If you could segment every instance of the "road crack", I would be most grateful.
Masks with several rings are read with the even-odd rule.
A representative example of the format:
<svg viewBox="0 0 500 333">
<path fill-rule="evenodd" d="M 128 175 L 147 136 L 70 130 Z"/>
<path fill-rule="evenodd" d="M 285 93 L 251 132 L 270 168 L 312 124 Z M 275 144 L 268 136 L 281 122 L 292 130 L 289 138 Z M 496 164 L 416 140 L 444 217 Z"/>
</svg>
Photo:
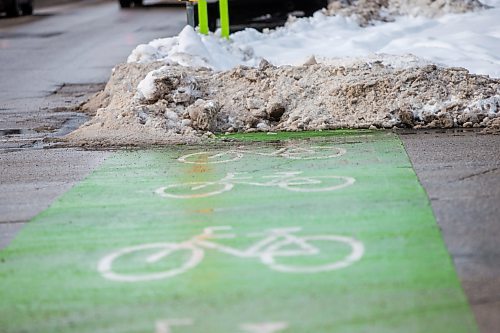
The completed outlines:
<svg viewBox="0 0 500 333">
<path fill-rule="evenodd" d="M 490 169 L 480 172 L 474 173 L 470 175 L 463 177 L 462 177 L 457 180 L 461 181 L 469 179 L 474 177 L 483 175 L 494 172 L 500 169 L 500 167 L 496 167 L 491 169 Z"/>
</svg>

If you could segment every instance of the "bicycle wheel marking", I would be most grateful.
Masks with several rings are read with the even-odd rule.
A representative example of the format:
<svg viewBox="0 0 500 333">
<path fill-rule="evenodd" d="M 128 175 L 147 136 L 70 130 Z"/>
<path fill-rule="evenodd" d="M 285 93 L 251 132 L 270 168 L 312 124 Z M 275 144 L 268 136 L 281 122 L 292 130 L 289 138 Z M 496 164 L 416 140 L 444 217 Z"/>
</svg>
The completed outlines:
<svg viewBox="0 0 500 333">
<path fill-rule="evenodd" d="M 290 191 L 305 192 L 326 192 L 333 191 L 348 187 L 355 183 L 355 178 L 351 177 L 343 176 L 321 176 L 314 179 L 319 180 L 319 184 L 321 184 L 321 180 L 335 179 L 339 179 L 343 181 L 343 183 L 338 185 L 330 186 L 322 188 L 304 188 L 305 185 L 311 185 L 306 181 L 301 183 L 300 181 L 295 180 L 295 184 L 293 181 L 280 184 L 280 187 Z M 302 187 L 294 187 L 297 185 Z M 317 185 L 316 183 L 312 185 Z"/>
<path fill-rule="evenodd" d="M 191 245 L 187 244 L 152 243 L 154 244 L 146 244 L 125 248 L 112 253 L 106 256 L 100 260 L 97 269 L 103 277 L 110 280 L 122 282 L 133 282 L 157 280 L 169 278 L 181 274 L 197 265 L 202 261 L 204 254 L 202 250 Z M 113 262 L 122 256 L 135 252 L 150 249 L 154 249 L 159 250 L 170 249 L 172 252 L 181 249 L 192 251 L 190 258 L 184 263 L 180 267 L 172 269 L 168 271 L 158 273 L 140 274 L 131 274 L 127 275 L 123 274 L 115 273 L 113 269 Z M 151 261 L 157 261 L 164 257 L 168 257 L 169 253 L 164 253 L 163 255 Z"/>
<path fill-rule="evenodd" d="M 158 188 L 155 193 L 162 197 L 170 198 L 183 199 L 189 199 L 202 198 L 217 195 L 231 190 L 234 185 L 229 183 L 219 183 L 209 182 L 205 183 L 199 182 L 192 182 L 194 183 L 173 184 Z M 187 186 L 186 192 L 183 194 L 168 193 L 171 189 L 182 188 Z M 215 185 L 222 188 L 219 190 L 203 192 L 205 188 L 210 186 Z M 192 193 L 201 189 L 203 193 Z"/>
<path fill-rule="evenodd" d="M 337 147 L 331 147 L 313 146 L 309 149 L 299 148 L 291 148 L 280 154 L 282 156 L 289 159 L 307 160 L 326 159 L 334 158 L 339 157 L 343 155 L 347 152 L 346 149 Z M 321 156 L 321 152 L 327 152 L 327 156 Z"/>
<path fill-rule="evenodd" d="M 303 333 L 362 332 L 385 333 L 469 333 L 477 330 L 434 218 L 427 198 L 413 171 L 400 141 L 393 134 L 380 132 L 342 134 L 300 141 L 278 141 L 283 135 L 273 136 L 273 143 L 246 144 L 242 147 L 221 143 L 221 147 L 172 147 L 166 150 L 117 152 L 89 177 L 68 192 L 26 227 L 8 248 L 0 252 L 0 325 L 2 333 L 34 332 L 41 333 L 150 332 L 169 333 Z M 313 150 L 318 156 L 307 156 Z"/>
<path fill-rule="evenodd" d="M 236 152 L 228 152 L 215 154 L 211 155 L 205 152 L 194 153 L 182 156 L 177 160 L 181 162 L 189 164 L 200 164 L 198 165 L 213 164 L 226 163 L 236 161 L 243 158 L 244 154 Z M 226 155 L 230 155 L 227 158 Z"/>
<path fill-rule="evenodd" d="M 261 258 L 262 262 L 266 264 L 271 268 L 277 271 L 285 273 L 291 273 L 314 274 L 324 272 L 328 272 L 348 267 L 362 258 L 364 251 L 364 247 L 363 243 L 353 238 L 340 236 L 307 236 L 302 239 L 307 240 L 324 240 L 345 243 L 352 249 L 348 256 L 339 261 L 324 265 L 315 267 L 309 267 L 293 266 L 277 264 L 273 254 L 278 247 L 287 245 L 284 243 L 277 243 L 270 247 L 267 252 L 262 255 Z"/>
</svg>

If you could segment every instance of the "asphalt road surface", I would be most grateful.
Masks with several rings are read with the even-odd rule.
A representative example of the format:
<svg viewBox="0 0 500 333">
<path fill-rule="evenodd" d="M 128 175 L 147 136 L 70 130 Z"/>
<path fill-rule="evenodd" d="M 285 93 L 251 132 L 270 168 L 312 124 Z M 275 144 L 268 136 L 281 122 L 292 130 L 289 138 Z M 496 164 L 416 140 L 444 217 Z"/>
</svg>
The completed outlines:
<svg viewBox="0 0 500 333">
<path fill-rule="evenodd" d="M 63 129 L 68 130 L 68 119 L 80 119 L 73 114 L 67 114 L 72 104 L 78 103 L 78 98 L 83 98 L 82 94 L 98 91 L 107 80 L 111 70 L 116 64 L 126 61 L 126 57 L 136 45 L 156 38 L 175 35 L 184 27 L 185 17 L 183 8 L 159 5 L 130 10 L 120 10 L 117 2 L 88 1 L 56 7 L 51 7 L 35 11 L 35 16 L 12 19 L 0 18 L 0 90 L 0 96 L 2 116 L 0 123 L 2 129 L 22 130 L 26 134 L 43 133 L 43 124 L 48 132 Z M 62 114 L 54 115 L 54 110 Z"/>
<path fill-rule="evenodd" d="M 75 112 L 75 107 L 93 93 L 102 88 L 114 66 L 124 61 L 135 45 L 160 37 L 175 35 L 183 28 L 185 18 L 183 9 L 169 6 L 156 6 L 124 11 L 120 10 L 116 2 L 89 1 L 36 10 L 34 16 L 12 19 L 0 18 L 0 144 L 0 248 L 6 246 L 23 224 L 50 205 L 53 201 L 86 176 L 108 156 L 110 152 L 55 148 L 46 149 L 50 144 L 42 139 L 64 135 L 85 121 L 86 116 Z M 498 332 L 500 325 L 500 252 L 498 246 L 500 235 L 500 136 L 478 134 L 474 132 L 420 132 L 400 134 L 421 182 L 428 194 L 449 251 L 452 256 L 465 291 L 482 332 Z"/>
</svg>

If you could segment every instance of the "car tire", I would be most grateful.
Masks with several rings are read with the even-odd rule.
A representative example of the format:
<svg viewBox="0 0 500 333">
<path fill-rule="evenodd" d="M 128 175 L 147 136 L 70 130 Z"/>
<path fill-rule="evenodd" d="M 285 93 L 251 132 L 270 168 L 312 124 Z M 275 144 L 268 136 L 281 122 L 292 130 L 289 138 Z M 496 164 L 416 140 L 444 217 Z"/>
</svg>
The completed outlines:
<svg viewBox="0 0 500 333">
<path fill-rule="evenodd" d="M 5 12 L 6 10 L 7 17 L 17 17 L 21 15 L 22 13 L 21 7 L 19 5 L 18 0 L 11 0 L 10 4 L 6 5 Z"/>
<path fill-rule="evenodd" d="M 133 1 L 129 0 L 119 0 L 120 7 L 125 9 L 126 8 L 130 8 L 131 6 L 131 2 Z"/>
<path fill-rule="evenodd" d="M 21 5 L 21 8 L 23 15 L 32 15 L 33 13 L 33 4 L 31 0 L 30 2 L 29 2 L 25 4 Z"/>
</svg>

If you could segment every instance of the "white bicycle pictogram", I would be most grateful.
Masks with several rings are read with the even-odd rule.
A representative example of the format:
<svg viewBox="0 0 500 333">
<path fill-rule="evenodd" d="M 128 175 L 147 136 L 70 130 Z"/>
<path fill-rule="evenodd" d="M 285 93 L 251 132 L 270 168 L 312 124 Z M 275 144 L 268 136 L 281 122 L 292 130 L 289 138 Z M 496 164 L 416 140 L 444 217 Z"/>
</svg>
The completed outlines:
<svg viewBox="0 0 500 333">
<path fill-rule="evenodd" d="M 161 187 L 155 190 L 155 193 L 163 197 L 182 199 L 202 198 L 217 195 L 232 190 L 235 184 L 248 185 L 262 187 L 278 187 L 289 191 L 302 192 L 327 192 L 341 189 L 350 186 L 355 183 L 355 178 L 346 176 L 329 175 L 325 176 L 304 176 L 301 171 L 285 171 L 283 172 L 277 172 L 273 175 L 265 176 L 261 177 L 267 180 L 262 182 L 254 181 L 254 177 L 246 175 L 248 173 L 229 173 L 223 178 L 217 181 L 195 182 L 189 182 L 169 185 Z"/>
<path fill-rule="evenodd" d="M 240 258 L 256 258 L 272 270 L 285 273 L 310 274 L 325 272 L 341 269 L 349 266 L 361 259 L 364 253 L 364 246 L 362 242 L 351 237 L 335 235 L 301 236 L 294 235 L 302 229 L 298 227 L 269 229 L 265 233 L 257 235 L 253 234 L 248 237 L 263 237 L 258 242 L 243 250 L 217 243 L 214 239 L 231 239 L 236 238 L 236 234 L 217 234 L 216 232 L 232 230 L 230 226 L 206 227 L 203 233 L 181 243 L 155 243 L 145 244 L 124 248 L 103 257 L 98 264 L 98 270 L 104 278 L 115 281 L 128 282 L 135 282 L 168 279 L 194 268 L 203 260 L 205 250 L 213 250 Z M 115 262 L 126 260 L 137 255 L 143 255 L 143 263 L 160 267 L 178 251 L 187 251 L 189 255 L 184 257 L 183 262 L 176 267 L 157 272 L 139 273 L 120 273 L 115 271 Z M 283 264 L 279 263 L 280 258 L 305 257 L 311 258 L 321 254 L 321 250 L 316 246 L 312 244 L 317 242 L 335 242 L 348 249 L 347 254 L 341 258 L 322 264 L 309 266 L 304 264 L 298 265 Z"/>
<path fill-rule="evenodd" d="M 274 157 L 281 157 L 289 159 L 302 160 L 312 160 L 336 158 L 345 154 L 346 150 L 342 148 L 330 146 L 321 146 L 301 147 L 293 146 L 291 147 L 286 147 L 270 152 L 265 152 L 246 149 L 242 147 L 217 153 L 205 152 L 201 152 L 193 153 L 181 156 L 178 160 L 183 163 L 194 164 L 215 164 L 233 162 L 241 159 L 246 155 L 256 155 Z"/>
</svg>

